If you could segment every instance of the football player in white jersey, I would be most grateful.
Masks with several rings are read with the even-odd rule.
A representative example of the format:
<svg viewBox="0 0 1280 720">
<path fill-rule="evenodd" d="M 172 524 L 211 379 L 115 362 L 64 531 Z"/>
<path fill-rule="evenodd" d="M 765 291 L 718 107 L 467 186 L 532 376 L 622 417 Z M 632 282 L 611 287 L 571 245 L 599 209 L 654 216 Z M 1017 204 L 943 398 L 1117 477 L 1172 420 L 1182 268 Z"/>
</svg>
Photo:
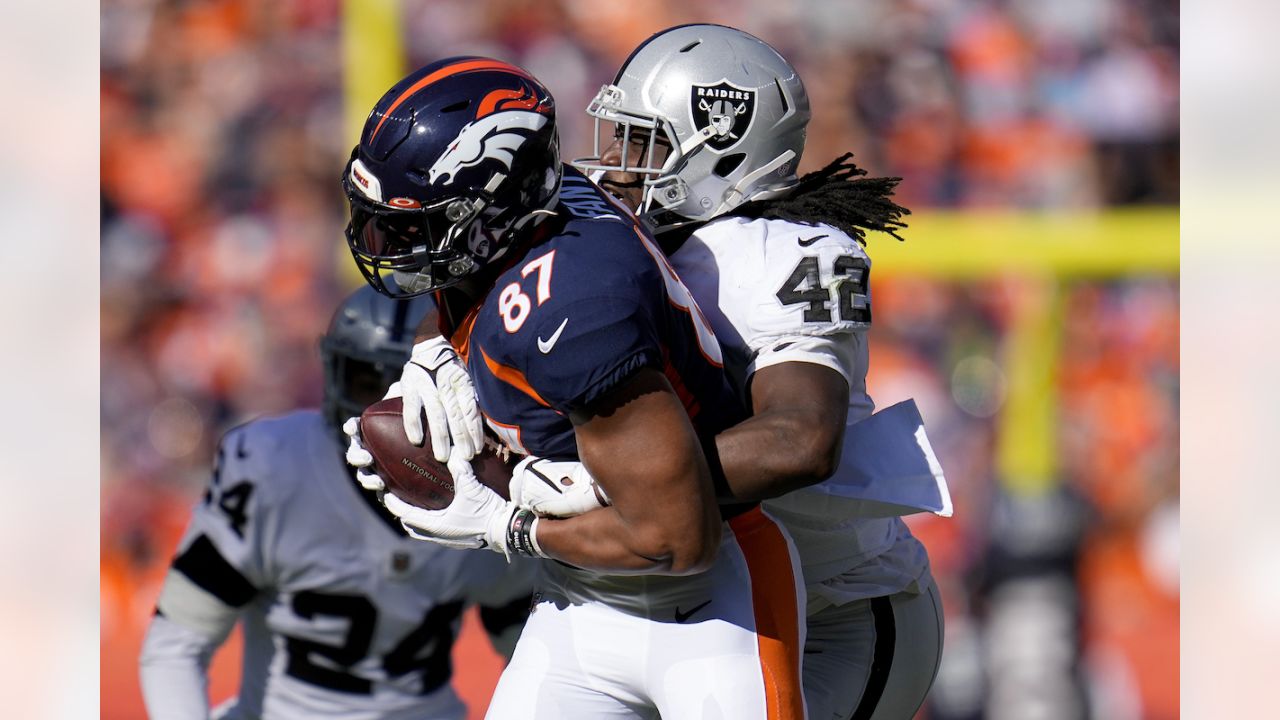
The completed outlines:
<svg viewBox="0 0 1280 720">
<path fill-rule="evenodd" d="M 469 553 L 411 539 L 372 494 L 358 486 L 342 457 L 340 423 L 380 397 L 408 357 L 414 331 L 430 305 L 428 299 L 396 302 L 365 286 L 349 297 L 336 312 L 321 345 L 325 375 L 324 411 L 305 410 L 251 422 L 229 432 L 221 443 L 209 488 L 195 512 L 162 590 L 140 659 L 143 692 L 150 717 L 168 720 L 210 717 L 206 673 L 211 656 L 238 620 L 243 621 L 244 653 L 240 694 L 212 712 L 217 719 L 272 718 L 462 719 L 467 712 L 451 685 L 450 653 L 464 608 L 475 602 L 496 649 L 509 657 L 527 613 L 535 566 L 527 560 L 511 563 L 492 553 Z"/>
<path fill-rule="evenodd" d="M 925 550 L 895 514 L 868 511 L 856 493 L 842 493 L 869 458 L 846 450 L 861 431 L 844 429 L 872 416 L 874 405 L 865 385 L 868 362 L 867 332 L 872 320 L 866 230 L 895 233 L 906 210 L 889 200 L 897 178 L 870 179 L 845 156 L 803 179 L 796 176 L 810 115 L 806 91 L 795 69 L 770 46 L 745 32 L 717 25 L 689 25 L 656 34 L 636 49 L 587 109 L 597 119 L 595 156 L 575 162 L 638 213 L 655 231 L 676 270 L 708 318 L 724 351 L 726 367 L 753 408 L 753 417 L 716 437 L 725 495 L 737 500 L 767 499 L 765 506 L 794 537 L 809 592 L 804 684 L 811 719 L 910 719 L 921 705 L 937 671 L 942 641 L 942 612 Z M 934 460 L 940 503 L 922 504 L 903 487 L 875 487 L 875 495 L 909 510 L 928 509 L 950 514 L 949 499 Z M 564 503 L 549 483 L 527 482 L 522 501 Z M 543 465 L 542 475 L 565 471 Z"/>
</svg>

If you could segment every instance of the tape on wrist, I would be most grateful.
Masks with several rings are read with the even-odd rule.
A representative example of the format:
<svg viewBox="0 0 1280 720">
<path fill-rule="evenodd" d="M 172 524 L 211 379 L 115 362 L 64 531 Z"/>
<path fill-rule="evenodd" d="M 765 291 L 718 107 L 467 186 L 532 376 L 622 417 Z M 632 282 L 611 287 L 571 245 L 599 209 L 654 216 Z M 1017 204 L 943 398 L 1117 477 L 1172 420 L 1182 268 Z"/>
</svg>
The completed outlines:
<svg viewBox="0 0 1280 720">
<path fill-rule="evenodd" d="M 530 543 L 537 557 L 547 557 L 540 547 L 537 538 L 537 531 L 540 519 L 539 517 L 535 516 L 529 527 L 529 537 Z"/>
<path fill-rule="evenodd" d="M 525 508 L 519 508 L 514 512 L 508 525 L 507 542 L 509 550 L 514 553 L 531 557 L 545 557 L 533 537 L 538 518 L 534 512 Z"/>
</svg>

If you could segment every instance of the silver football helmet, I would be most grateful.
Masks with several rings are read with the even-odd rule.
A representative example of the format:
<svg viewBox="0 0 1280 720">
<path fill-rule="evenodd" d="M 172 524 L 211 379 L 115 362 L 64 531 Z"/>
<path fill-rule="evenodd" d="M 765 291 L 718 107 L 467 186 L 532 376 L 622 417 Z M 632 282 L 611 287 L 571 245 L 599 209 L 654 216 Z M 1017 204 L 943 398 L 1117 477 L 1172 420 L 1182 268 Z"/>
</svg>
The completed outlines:
<svg viewBox="0 0 1280 720">
<path fill-rule="evenodd" d="M 810 116 L 808 96 L 796 69 L 768 44 L 743 31 L 719 25 L 699 24 L 675 27 L 650 37 L 630 55 L 611 84 L 603 86 L 586 110 L 596 120 L 593 155 L 572 163 L 598 180 L 607 170 L 634 173 L 643 177 L 643 199 L 635 211 L 657 230 L 714 218 L 743 203 L 778 196 L 794 185 Z M 603 162 L 604 149 L 617 140 L 622 142 L 618 162 Z M 649 138 L 643 157 L 630 158 L 633 137 Z M 665 159 L 656 154 L 660 145 L 670 146 Z"/>
<path fill-rule="evenodd" d="M 403 366 L 409 359 L 417 330 L 425 315 L 434 308 L 434 302 L 425 295 L 405 300 L 385 296 L 369 285 L 364 285 L 348 296 L 333 315 L 328 330 L 319 342 L 324 374 L 323 414 L 346 444 L 345 438 L 338 429 L 347 418 L 360 415 L 371 400 L 377 400 L 389 385 L 399 379 Z"/>
</svg>

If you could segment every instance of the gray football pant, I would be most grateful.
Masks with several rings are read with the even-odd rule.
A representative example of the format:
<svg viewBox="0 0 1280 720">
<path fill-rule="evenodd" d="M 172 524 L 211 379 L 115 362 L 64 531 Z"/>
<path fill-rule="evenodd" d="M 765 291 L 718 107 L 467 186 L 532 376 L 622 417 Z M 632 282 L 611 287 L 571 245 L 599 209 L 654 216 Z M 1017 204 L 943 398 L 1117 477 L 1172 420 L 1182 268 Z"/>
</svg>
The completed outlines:
<svg viewBox="0 0 1280 720">
<path fill-rule="evenodd" d="M 922 579 L 923 590 L 920 594 L 903 593 L 828 607 L 808 617 L 803 673 L 804 692 L 810 720 L 910 720 L 921 706 L 937 674 L 942 649 L 943 621 L 941 598 L 931 576 Z"/>
</svg>

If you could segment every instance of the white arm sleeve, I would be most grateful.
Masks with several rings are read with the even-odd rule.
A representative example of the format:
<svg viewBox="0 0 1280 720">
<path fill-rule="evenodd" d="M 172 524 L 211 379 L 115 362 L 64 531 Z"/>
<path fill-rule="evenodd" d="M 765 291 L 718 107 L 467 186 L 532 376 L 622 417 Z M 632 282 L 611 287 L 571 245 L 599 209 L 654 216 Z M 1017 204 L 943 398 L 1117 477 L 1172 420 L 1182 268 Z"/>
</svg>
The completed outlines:
<svg viewBox="0 0 1280 720">
<path fill-rule="evenodd" d="M 140 658 L 142 689 L 149 716 L 164 719 L 209 718 L 207 669 L 213 653 L 225 640 L 243 610 L 268 581 L 264 560 L 270 503 L 263 498 L 263 490 L 253 481 L 266 474 L 260 464 L 268 456 L 256 425 L 250 424 L 230 432 L 219 446 L 218 459 L 205 500 L 198 504 L 157 599 L 157 612 L 148 630 Z"/>
<path fill-rule="evenodd" d="M 854 333 L 841 333 L 827 336 L 806 336 L 800 335 L 780 338 L 762 348 L 747 366 L 747 377 L 764 368 L 788 362 L 806 362 L 825 366 L 841 374 L 852 387 L 861 377 L 859 370 L 860 346 L 864 345 L 862 336 Z"/>
<path fill-rule="evenodd" d="M 207 694 L 207 670 L 213 653 L 226 636 L 226 631 L 219 637 L 210 637 L 161 615 L 153 618 L 145 638 L 140 657 L 140 677 L 144 700 L 149 717 L 167 720 L 204 720 L 210 716 Z M 234 624 L 237 613 L 227 607 L 225 621 L 227 632 Z"/>
</svg>

